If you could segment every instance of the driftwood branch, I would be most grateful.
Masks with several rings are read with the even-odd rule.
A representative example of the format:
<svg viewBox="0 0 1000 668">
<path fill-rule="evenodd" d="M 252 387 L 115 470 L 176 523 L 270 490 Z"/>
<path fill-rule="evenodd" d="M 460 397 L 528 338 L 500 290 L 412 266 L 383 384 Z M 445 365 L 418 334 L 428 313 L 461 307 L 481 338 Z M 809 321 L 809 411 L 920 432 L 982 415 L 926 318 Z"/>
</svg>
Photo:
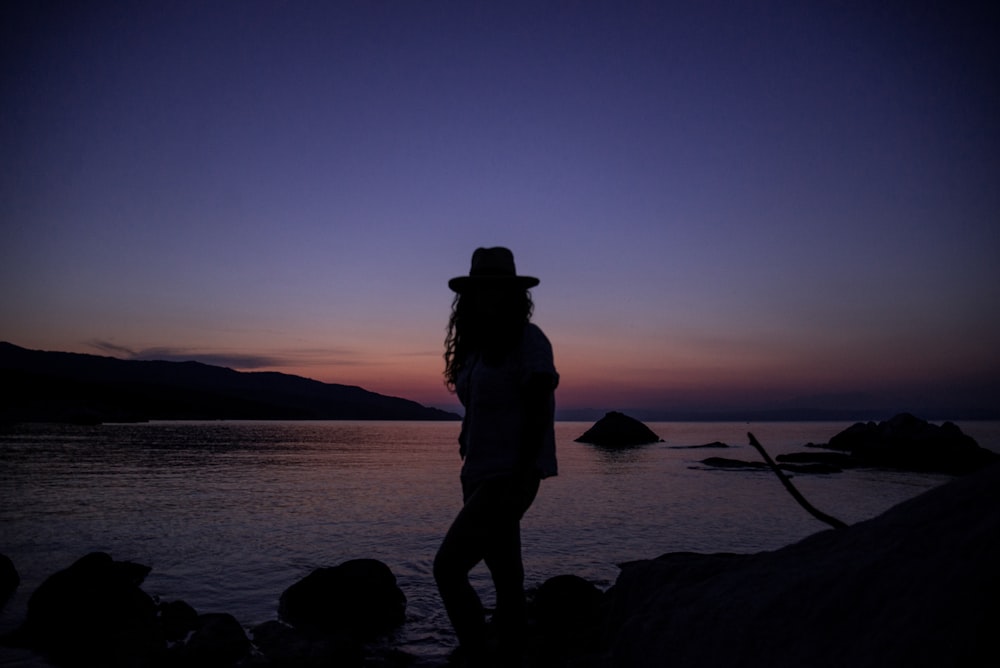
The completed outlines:
<svg viewBox="0 0 1000 668">
<path fill-rule="evenodd" d="M 766 463 L 777 476 L 784 486 L 797 502 L 806 510 L 816 518 L 836 529 L 847 528 L 847 524 L 831 516 L 824 513 L 813 506 L 805 498 L 794 486 L 791 481 L 770 457 L 752 433 L 748 432 L 750 444 L 760 453 Z"/>
</svg>

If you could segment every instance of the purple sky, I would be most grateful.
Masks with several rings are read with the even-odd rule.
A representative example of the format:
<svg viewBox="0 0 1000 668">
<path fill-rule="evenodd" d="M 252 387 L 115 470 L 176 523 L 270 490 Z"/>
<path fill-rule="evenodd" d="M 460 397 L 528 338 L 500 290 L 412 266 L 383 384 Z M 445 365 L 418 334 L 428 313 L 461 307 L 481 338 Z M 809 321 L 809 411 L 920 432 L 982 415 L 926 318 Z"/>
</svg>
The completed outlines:
<svg viewBox="0 0 1000 668">
<path fill-rule="evenodd" d="M 538 276 L 536 319 L 554 342 L 563 408 L 642 409 L 768 405 L 811 395 L 863 393 L 904 402 L 1000 408 L 1000 29 L 986 3 L 253 2 L 61 3 L 5 2 L 0 43 L 0 339 L 33 348 L 164 359 L 198 359 L 242 369 L 271 369 L 350 384 L 447 408 L 457 405 L 442 385 L 441 349 L 451 297 L 446 279 L 467 272 L 471 251 L 482 244 L 511 246 L 521 272 Z"/>
</svg>

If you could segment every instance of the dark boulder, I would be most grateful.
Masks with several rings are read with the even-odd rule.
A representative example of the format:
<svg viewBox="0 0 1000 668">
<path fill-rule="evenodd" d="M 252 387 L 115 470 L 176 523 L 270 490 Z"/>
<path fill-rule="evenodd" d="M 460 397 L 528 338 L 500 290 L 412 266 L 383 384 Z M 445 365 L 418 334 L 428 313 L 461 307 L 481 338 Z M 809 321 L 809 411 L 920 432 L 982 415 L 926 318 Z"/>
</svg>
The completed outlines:
<svg viewBox="0 0 1000 668">
<path fill-rule="evenodd" d="M 588 661 L 603 650 L 600 645 L 604 594 L 597 586 L 578 576 L 572 575 L 560 575 L 547 580 L 534 592 L 530 609 L 533 635 L 530 641 L 532 661 L 525 665 L 538 666 L 578 666 L 593 665 Z"/>
<path fill-rule="evenodd" d="M 831 438 L 827 446 L 831 449 L 848 452 L 859 465 L 953 474 L 965 474 L 982 468 L 1000 459 L 1000 455 L 980 447 L 973 438 L 963 433 L 955 424 L 948 421 L 938 426 L 903 412 L 884 422 L 857 423 Z"/>
<path fill-rule="evenodd" d="M 329 666 L 361 666 L 365 659 L 365 651 L 362 643 L 357 639 L 341 633 L 320 636 L 308 634 L 276 620 L 272 620 L 261 624 L 251 629 L 253 643 L 261 655 L 273 666 L 293 666 L 297 668 L 325 668 Z"/>
<path fill-rule="evenodd" d="M 66 569 L 53 574 L 38 587 L 29 599 L 25 622 L 15 634 L 17 643 L 46 655 L 57 663 L 68 665 L 132 666 L 150 664 L 161 658 L 166 646 L 157 619 L 157 607 L 153 601 L 139 586 L 149 572 L 149 567 L 129 562 L 114 561 L 108 554 L 97 552 L 86 555 Z"/>
<path fill-rule="evenodd" d="M 304 662 L 312 653 L 311 649 L 312 643 L 304 633 L 279 621 L 271 620 L 253 627 L 250 632 L 254 645 L 261 654 L 273 664 L 286 664 L 295 661 Z"/>
<path fill-rule="evenodd" d="M 233 665 L 249 656 L 250 642 L 245 631 L 236 619 L 228 613 L 209 613 L 198 616 L 196 628 L 186 643 L 176 648 L 175 665 L 218 668 Z"/>
<path fill-rule="evenodd" d="M 560 575 L 547 580 L 539 587 L 534 596 L 534 613 L 539 632 L 548 642 L 575 645 L 585 642 L 588 638 L 592 638 L 599 620 L 600 609 L 604 593 L 592 583 L 576 575 Z"/>
<path fill-rule="evenodd" d="M 575 441 L 609 447 L 625 447 L 660 442 L 661 438 L 640 421 L 616 411 L 607 413 Z"/>
<path fill-rule="evenodd" d="M 183 640 L 198 627 L 199 616 L 195 609 L 184 601 L 172 601 L 159 605 L 159 617 L 164 636 L 167 641 L 175 642 Z"/>
<path fill-rule="evenodd" d="M 405 618 L 406 597 L 397 585 L 395 576 L 386 564 L 374 559 L 355 559 L 333 567 L 317 569 L 284 591 L 279 600 L 279 618 L 299 630 L 312 634 L 327 634 L 346 631 L 364 637 L 371 637 L 388 631 L 402 623 Z"/>
<path fill-rule="evenodd" d="M 20 577 L 11 559 L 5 555 L 0 554 L 0 610 L 3 607 L 19 586 L 20 582 Z"/>
<path fill-rule="evenodd" d="M 710 457 L 700 461 L 702 464 L 716 468 L 733 469 L 767 469 L 767 464 L 763 462 L 739 460 L 735 459 L 720 457 Z"/>
</svg>

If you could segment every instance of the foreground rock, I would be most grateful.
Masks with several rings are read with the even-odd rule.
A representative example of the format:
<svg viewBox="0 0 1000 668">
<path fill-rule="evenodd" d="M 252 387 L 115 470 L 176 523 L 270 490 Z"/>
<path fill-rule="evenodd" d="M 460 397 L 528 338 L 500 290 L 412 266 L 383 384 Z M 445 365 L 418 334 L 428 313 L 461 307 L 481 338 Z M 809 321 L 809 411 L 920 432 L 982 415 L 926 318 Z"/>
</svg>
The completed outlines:
<svg viewBox="0 0 1000 668">
<path fill-rule="evenodd" d="M 274 666 L 360 666 L 367 660 L 375 660 L 365 643 L 393 630 L 405 620 L 406 597 L 397 584 L 395 576 L 387 565 L 375 559 L 358 559 L 345 562 L 337 566 L 317 569 L 285 590 L 279 600 L 279 621 L 268 621 L 251 629 L 254 644 L 262 655 Z M 383 653 L 378 658 L 384 666 L 400 663 L 397 657 Z"/>
<path fill-rule="evenodd" d="M 404 620 L 405 598 L 388 566 L 376 560 L 362 559 L 345 562 L 338 567 L 318 569 L 282 594 L 279 612 L 288 623 L 272 620 L 252 630 L 258 652 L 253 657 L 251 641 L 238 619 L 227 613 L 200 614 L 184 601 L 157 602 L 139 587 L 151 568 L 126 561 L 115 561 L 106 553 L 94 552 L 46 579 L 29 598 L 25 621 L 20 628 L 2 639 L 2 645 L 33 650 L 57 665 L 117 668 L 223 667 L 248 665 L 261 666 L 359 666 L 373 658 L 364 644 L 374 636 L 394 628 Z M 390 651 L 377 656 L 383 666 L 402 665 L 409 660 Z"/>
<path fill-rule="evenodd" d="M 287 589 L 280 597 L 279 608 L 280 619 L 295 628 L 308 634 L 318 635 L 345 632 L 364 637 L 370 637 L 389 631 L 403 622 L 405 618 L 406 597 L 397 585 L 395 576 L 386 564 L 374 559 L 354 559 L 331 568 L 319 568 Z"/>
<path fill-rule="evenodd" d="M 47 656 L 57 663 L 68 665 L 100 665 L 109 666 L 150 665 L 162 660 L 166 647 L 157 618 L 157 605 L 139 586 L 149 572 L 149 567 L 129 562 L 114 561 L 108 554 L 98 552 L 86 555 L 67 568 L 52 575 L 41 584 L 30 597 L 25 622 L 12 637 L 5 639 L 7 643 L 30 648 Z"/>
<path fill-rule="evenodd" d="M 227 613 L 210 613 L 199 615 L 192 633 L 185 642 L 172 648 L 173 664 L 179 666 L 201 666 L 210 667 L 231 666 L 248 657 L 251 644 L 244 630 L 236 618 Z"/>
<path fill-rule="evenodd" d="M 535 592 L 530 610 L 534 619 L 537 638 L 534 649 L 534 666 L 583 665 L 578 663 L 600 652 L 600 624 L 604 593 L 592 583 L 576 575 L 559 575 L 546 580 Z"/>
<path fill-rule="evenodd" d="M 0 610 L 4 606 L 9 598 L 13 595 L 20 583 L 20 577 L 12 561 L 5 554 L 0 554 Z"/>
<path fill-rule="evenodd" d="M 661 438 L 640 421 L 619 412 L 612 411 L 608 413 L 575 441 L 610 447 L 623 447 L 648 444 L 661 441 Z"/>
<path fill-rule="evenodd" d="M 1000 464 L 956 480 L 899 505 L 876 518 L 841 530 L 827 530 L 776 552 L 747 555 L 679 553 L 626 565 L 608 596 L 610 610 L 604 626 L 610 665 L 640 668 L 657 666 L 771 668 L 811 666 L 873 666 L 944 667 L 1000 665 L 1000 649 L 993 637 L 1000 620 L 1000 483 Z"/>
<path fill-rule="evenodd" d="M 115 561 L 107 553 L 95 552 L 82 557 L 69 567 L 48 577 L 30 596 L 25 621 L 19 629 L 3 639 L 5 645 L 30 649 L 44 656 L 57 665 L 118 668 L 193 666 L 218 667 L 231 666 L 247 658 L 250 651 L 249 639 L 237 620 L 229 614 L 199 614 L 185 602 L 177 601 L 159 604 L 139 587 L 151 569 L 147 566 L 125 561 Z"/>
</svg>

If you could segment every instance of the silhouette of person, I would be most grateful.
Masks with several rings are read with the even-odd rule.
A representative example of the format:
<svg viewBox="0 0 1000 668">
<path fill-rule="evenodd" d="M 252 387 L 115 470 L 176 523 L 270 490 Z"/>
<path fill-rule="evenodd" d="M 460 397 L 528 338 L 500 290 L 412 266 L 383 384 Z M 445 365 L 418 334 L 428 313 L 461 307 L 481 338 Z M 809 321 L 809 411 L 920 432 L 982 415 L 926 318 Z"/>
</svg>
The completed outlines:
<svg viewBox="0 0 1000 668">
<path fill-rule="evenodd" d="M 445 347 L 445 377 L 448 387 L 457 394 L 465 409 L 460 435 L 461 479 L 464 504 L 446 535 L 434 560 L 434 575 L 445 608 L 459 640 L 459 653 L 469 665 L 476 665 L 493 655 L 517 653 L 525 630 L 524 571 L 521 554 L 520 521 L 537 494 L 540 480 L 557 474 L 554 431 L 554 391 L 560 379 L 554 366 L 551 344 L 541 330 L 530 321 L 534 306 L 528 289 L 539 284 L 538 278 L 517 275 L 513 255 L 506 247 L 479 248 L 473 253 L 470 274 L 448 281 L 455 294 Z M 496 593 L 496 606 L 488 639 L 484 608 L 467 575 L 482 560 L 490 570 Z"/>
</svg>

